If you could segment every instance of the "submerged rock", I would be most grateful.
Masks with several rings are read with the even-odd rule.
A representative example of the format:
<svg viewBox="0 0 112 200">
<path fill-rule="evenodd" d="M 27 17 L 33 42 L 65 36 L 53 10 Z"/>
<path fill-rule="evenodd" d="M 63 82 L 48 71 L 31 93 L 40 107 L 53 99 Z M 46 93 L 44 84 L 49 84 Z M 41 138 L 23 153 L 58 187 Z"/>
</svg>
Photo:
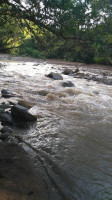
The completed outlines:
<svg viewBox="0 0 112 200">
<path fill-rule="evenodd" d="M 85 74 L 83 73 L 75 73 L 74 76 L 74 78 L 84 78 Z"/>
<path fill-rule="evenodd" d="M 32 121 L 36 121 L 37 119 L 37 118 L 29 113 L 28 114 L 28 109 L 24 107 L 19 105 L 16 105 L 12 107 L 11 110 L 11 114 L 14 119 L 15 120 L 19 122 L 27 122 L 30 121 L 28 122 Z"/>
<path fill-rule="evenodd" d="M 63 74 L 68 75 L 72 74 L 73 72 L 71 69 L 67 68 L 63 71 Z"/>
<path fill-rule="evenodd" d="M 103 82 L 104 83 L 107 85 L 112 85 L 112 79 L 110 78 L 106 79 L 104 79 Z"/>
<path fill-rule="evenodd" d="M 39 92 L 38 90 L 38 94 L 42 96 L 46 96 L 49 92 L 45 90 L 40 90 Z"/>
<path fill-rule="evenodd" d="M 18 103 L 20 105 L 27 108 L 28 109 L 30 109 L 32 107 L 31 103 L 25 100 L 19 100 Z"/>
<path fill-rule="evenodd" d="M 6 89 L 2 89 L 1 91 L 2 97 L 6 98 L 15 97 L 15 95 L 7 90 Z"/>
<path fill-rule="evenodd" d="M 63 80 L 63 78 L 60 74 L 52 72 L 50 74 L 46 75 L 46 76 L 55 80 Z"/>
<path fill-rule="evenodd" d="M 74 87 L 74 84 L 70 81 L 66 81 L 68 82 L 63 82 L 62 85 L 64 87 Z"/>
</svg>

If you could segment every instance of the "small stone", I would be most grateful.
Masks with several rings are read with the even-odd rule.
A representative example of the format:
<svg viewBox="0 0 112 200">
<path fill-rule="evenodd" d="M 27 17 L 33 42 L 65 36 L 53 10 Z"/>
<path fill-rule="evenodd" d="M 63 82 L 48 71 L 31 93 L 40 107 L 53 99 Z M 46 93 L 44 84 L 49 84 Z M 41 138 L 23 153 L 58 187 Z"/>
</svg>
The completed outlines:
<svg viewBox="0 0 112 200">
<path fill-rule="evenodd" d="M 74 84 L 70 81 L 66 81 L 68 82 L 63 82 L 62 85 L 64 87 L 74 87 Z"/>
<path fill-rule="evenodd" d="M 74 71 L 74 73 L 78 73 L 79 71 L 79 69 L 77 67 Z"/>
<path fill-rule="evenodd" d="M 63 74 L 68 75 L 72 72 L 72 70 L 67 68 L 63 71 Z"/>
<path fill-rule="evenodd" d="M 10 124 L 11 125 L 15 125 L 15 123 L 12 118 L 11 114 L 4 113 L 0 116 L 1 120 L 3 126 L 4 125 Z"/>
<path fill-rule="evenodd" d="M 8 90 L 4 89 L 1 90 L 2 97 L 7 98 L 14 97 L 15 95 L 14 94 L 9 92 Z"/>
<path fill-rule="evenodd" d="M 60 74 L 52 72 L 50 74 L 46 75 L 46 76 L 55 80 L 63 80 L 63 78 Z"/>
<path fill-rule="evenodd" d="M 39 92 L 38 90 L 38 94 L 42 96 L 46 96 L 49 92 L 45 90 L 40 90 Z"/>
<path fill-rule="evenodd" d="M 30 102 L 29 102 L 25 100 L 19 100 L 18 103 L 20 105 L 27 108 L 28 109 L 30 109 L 32 107 Z"/>
</svg>

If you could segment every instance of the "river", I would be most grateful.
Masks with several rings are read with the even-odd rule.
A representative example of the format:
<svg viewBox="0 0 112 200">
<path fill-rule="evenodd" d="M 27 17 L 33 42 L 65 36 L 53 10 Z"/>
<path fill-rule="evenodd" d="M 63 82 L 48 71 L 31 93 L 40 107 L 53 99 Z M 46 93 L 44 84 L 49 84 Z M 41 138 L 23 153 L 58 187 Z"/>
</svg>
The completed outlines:
<svg viewBox="0 0 112 200">
<path fill-rule="evenodd" d="M 45 173 L 56 189 L 48 189 L 51 193 L 48 200 L 112 200 L 112 86 L 77 78 L 62 74 L 63 69 L 68 66 L 52 64 L 48 64 L 44 62 L 36 64 L 32 62 L 6 62 L 1 63 L 5 65 L 0 68 L 0 89 L 6 89 L 20 96 L 25 100 L 29 101 L 32 105 L 30 112 L 37 116 L 37 123 L 33 124 L 30 128 L 16 130 L 23 138 L 32 148 L 25 146 L 24 147 L 35 160 L 35 167 L 39 168 L 38 163 L 36 166 L 36 159 L 39 159 Z M 63 80 L 52 80 L 44 75 L 52 71 L 60 73 L 63 77 Z M 62 81 L 71 81 L 74 83 L 74 87 L 62 87 Z M 90 73 L 99 73 L 98 69 L 91 70 Z M 80 70 L 84 71 L 88 69 L 80 68 Z M 14 99 L 14 101 L 18 101 L 19 97 Z M 71 70 L 75 67 L 71 66 Z M 46 181 L 46 185 L 50 183 Z"/>
</svg>

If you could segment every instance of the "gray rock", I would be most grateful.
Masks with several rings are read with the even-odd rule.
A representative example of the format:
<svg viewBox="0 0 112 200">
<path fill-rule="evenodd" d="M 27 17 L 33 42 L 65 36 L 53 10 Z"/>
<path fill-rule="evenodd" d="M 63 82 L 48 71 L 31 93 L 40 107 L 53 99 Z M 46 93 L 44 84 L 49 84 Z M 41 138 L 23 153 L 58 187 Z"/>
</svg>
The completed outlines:
<svg viewBox="0 0 112 200">
<path fill-rule="evenodd" d="M 36 121 L 37 119 L 37 118 L 29 113 L 28 114 L 28 109 L 24 107 L 19 105 L 16 105 L 12 107 L 11 110 L 11 114 L 15 121 L 16 120 L 18 122 L 27 122 L 30 121 L 28 122 L 32 121 Z"/>
<path fill-rule="evenodd" d="M 74 72 L 70 69 L 66 68 L 63 72 L 63 74 L 68 75 Z"/>
<path fill-rule="evenodd" d="M 83 73 L 75 73 L 74 76 L 74 78 L 84 78 L 85 74 Z"/>
<path fill-rule="evenodd" d="M 63 82 L 62 85 L 64 87 L 74 87 L 74 84 L 70 81 L 66 81 L 68 82 Z"/>
<path fill-rule="evenodd" d="M 103 82 L 104 83 L 108 85 L 112 85 L 112 79 L 110 78 L 108 79 L 104 79 Z"/>
<path fill-rule="evenodd" d="M 2 133 L 13 133 L 13 129 L 12 128 L 8 126 L 4 126 L 1 130 Z"/>
<path fill-rule="evenodd" d="M 14 97 L 15 95 L 7 90 L 6 89 L 2 89 L 1 91 L 2 97 L 7 98 Z"/>
<path fill-rule="evenodd" d="M 31 103 L 25 100 L 20 100 L 19 99 L 18 104 L 28 109 L 30 109 L 32 107 Z"/>
<path fill-rule="evenodd" d="M 4 141 L 5 140 L 7 140 L 9 136 L 9 134 L 5 133 L 6 134 L 1 134 L 0 137 L 0 139 Z"/>
<path fill-rule="evenodd" d="M 6 124 L 13 125 L 14 127 L 15 123 L 11 115 L 12 114 L 4 113 L 2 115 L 1 113 L 0 119 L 1 117 L 1 121 L 3 125 L 8 125 Z"/>
<path fill-rule="evenodd" d="M 0 109 L 4 109 L 11 108 L 11 105 L 9 104 L 1 104 L 0 107 Z"/>
<path fill-rule="evenodd" d="M 78 73 L 79 71 L 79 69 L 77 67 L 74 71 L 74 73 Z"/>
<path fill-rule="evenodd" d="M 63 80 L 63 78 L 60 74 L 52 72 L 50 74 L 46 75 L 46 76 L 55 80 Z"/>
<path fill-rule="evenodd" d="M 45 90 L 41 90 L 37 92 L 39 93 L 38 94 L 42 96 L 45 96 L 50 92 Z"/>
</svg>

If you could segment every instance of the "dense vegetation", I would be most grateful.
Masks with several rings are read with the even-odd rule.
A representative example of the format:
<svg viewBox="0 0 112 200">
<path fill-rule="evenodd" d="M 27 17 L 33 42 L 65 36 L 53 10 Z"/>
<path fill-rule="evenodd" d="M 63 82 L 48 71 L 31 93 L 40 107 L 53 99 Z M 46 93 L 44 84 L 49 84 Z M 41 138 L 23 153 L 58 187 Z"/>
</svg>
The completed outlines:
<svg viewBox="0 0 112 200">
<path fill-rule="evenodd" d="M 77 61 L 91 63 L 95 62 L 97 63 L 112 64 L 112 4 L 110 0 L 90 0 L 25 0 L 0 0 L 0 52 L 6 52 L 15 53 L 19 55 L 26 55 L 39 58 L 59 58 L 72 61 Z"/>
</svg>

